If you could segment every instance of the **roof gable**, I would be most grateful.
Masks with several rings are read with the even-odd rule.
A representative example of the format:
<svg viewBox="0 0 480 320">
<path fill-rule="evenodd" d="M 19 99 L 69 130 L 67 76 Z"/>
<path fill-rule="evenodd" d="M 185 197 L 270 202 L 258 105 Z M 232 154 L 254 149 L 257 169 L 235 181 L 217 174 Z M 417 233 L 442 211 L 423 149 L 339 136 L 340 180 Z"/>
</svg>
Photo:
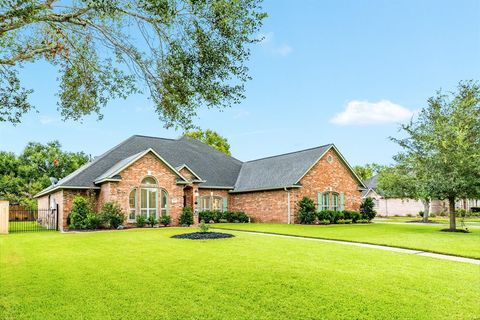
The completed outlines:
<svg viewBox="0 0 480 320">
<path fill-rule="evenodd" d="M 122 180 L 116 177 L 124 170 L 150 152 L 152 154 L 162 162 L 178 177 L 184 182 L 189 182 L 181 174 L 178 170 L 173 167 L 164 159 L 156 152 L 151 148 L 148 149 L 128 157 L 118 162 L 94 180 L 95 184 L 101 183 L 107 181 L 115 181 Z"/>
</svg>

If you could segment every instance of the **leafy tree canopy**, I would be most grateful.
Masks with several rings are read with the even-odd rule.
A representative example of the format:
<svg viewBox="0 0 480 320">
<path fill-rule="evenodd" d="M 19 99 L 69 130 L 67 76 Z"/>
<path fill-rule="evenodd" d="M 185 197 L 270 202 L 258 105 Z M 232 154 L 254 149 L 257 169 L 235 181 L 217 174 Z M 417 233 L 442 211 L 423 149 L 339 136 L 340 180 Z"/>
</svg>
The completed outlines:
<svg viewBox="0 0 480 320">
<path fill-rule="evenodd" d="M 125 98 L 130 94 L 146 91 L 153 102 L 160 120 L 167 126 L 190 128 L 198 107 L 202 105 L 222 108 L 238 102 L 243 98 L 243 85 L 249 78 L 245 63 L 249 56 L 248 44 L 258 41 L 255 37 L 266 14 L 261 11 L 260 0 L 69 0 L 0 0 L 0 122 L 19 123 L 23 114 L 34 108 L 27 99 L 32 90 L 23 87 L 18 72 L 27 62 L 46 61 L 57 67 L 59 74 L 58 106 L 63 118 L 77 120 L 92 113 L 102 117 L 101 110 L 112 98 Z"/>
<path fill-rule="evenodd" d="M 450 204 L 450 229 L 455 229 L 455 200 L 459 198 L 475 198 L 480 196 L 480 87 L 477 81 L 463 81 L 458 84 L 457 91 L 446 94 L 440 91 L 435 96 L 428 99 L 428 106 L 420 111 L 419 117 L 401 127 L 406 137 L 394 140 L 404 149 L 396 158 L 408 168 L 408 172 L 421 181 L 421 192 L 428 194 L 429 198 L 448 199 Z"/>
<path fill-rule="evenodd" d="M 63 151 L 58 140 L 45 144 L 30 142 L 19 156 L 9 152 L 0 152 L 0 198 L 4 198 L 14 203 L 33 204 L 32 197 L 37 193 L 51 184 L 50 177 L 60 179 L 66 176 L 87 162 L 89 158 L 85 153 L 81 152 L 76 153 Z"/>
<path fill-rule="evenodd" d="M 223 137 L 216 132 L 209 129 L 205 130 L 206 131 L 199 130 L 186 132 L 184 135 L 198 140 L 228 155 L 231 155 L 230 146 L 227 139 Z"/>
<path fill-rule="evenodd" d="M 379 173 L 385 166 L 375 163 L 370 163 L 372 164 L 367 164 L 363 166 L 361 165 L 357 165 L 352 168 L 362 181 L 364 181 Z"/>
</svg>

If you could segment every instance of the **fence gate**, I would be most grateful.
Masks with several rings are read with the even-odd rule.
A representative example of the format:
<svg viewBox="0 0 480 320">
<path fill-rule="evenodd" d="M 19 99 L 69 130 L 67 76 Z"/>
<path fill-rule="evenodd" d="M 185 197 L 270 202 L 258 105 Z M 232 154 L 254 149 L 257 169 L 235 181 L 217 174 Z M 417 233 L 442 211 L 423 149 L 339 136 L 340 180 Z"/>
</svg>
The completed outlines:
<svg viewBox="0 0 480 320">
<path fill-rule="evenodd" d="M 10 207 L 9 216 L 9 233 L 23 232 L 27 232 L 52 231 L 58 230 L 58 205 L 53 209 L 31 209 L 14 206 Z"/>
</svg>

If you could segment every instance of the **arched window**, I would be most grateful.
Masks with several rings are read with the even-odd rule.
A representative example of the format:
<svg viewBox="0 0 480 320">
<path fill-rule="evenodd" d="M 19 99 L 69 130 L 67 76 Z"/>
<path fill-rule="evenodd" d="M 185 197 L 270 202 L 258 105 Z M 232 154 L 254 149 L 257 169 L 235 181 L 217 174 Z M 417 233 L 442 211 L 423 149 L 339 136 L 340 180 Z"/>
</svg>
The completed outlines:
<svg viewBox="0 0 480 320">
<path fill-rule="evenodd" d="M 130 220 L 134 220 L 136 219 L 136 215 L 137 197 L 137 189 L 133 189 L 130 193 L 129 198 L 129 212 L 128 219 Z"/>
<path fill-rule="evenodd" d="M 158 194 L 157 181 L 152 177 L 147 177 L 142 180 L 141 184 L 142 184 L 140 195 L 141 199 L 140 200 L 140 214 L 148 218 L 148 217 L 152 216 L 157 217 L 157 204 Z"/>
<path fill-rule="evenodd" d="M 160 194 L 160 203 L 161 215 L 163 216 L 168 215 L 168 193 L 163 189 L 161 189 Z"/>
</svg>

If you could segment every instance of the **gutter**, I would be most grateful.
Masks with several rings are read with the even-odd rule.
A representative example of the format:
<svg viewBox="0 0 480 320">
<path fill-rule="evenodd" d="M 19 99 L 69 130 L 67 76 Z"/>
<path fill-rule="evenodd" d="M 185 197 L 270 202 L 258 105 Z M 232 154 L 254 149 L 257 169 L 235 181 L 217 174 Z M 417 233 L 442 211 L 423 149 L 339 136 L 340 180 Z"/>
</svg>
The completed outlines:
<svg viewBox="0 0 480 320">
<path fill-rule="evenodd" d="M 230 193 L 242 193 L 260 191 L 279 190 L 283 190 L 286 188 L 300 188 L 303 186 L 299 185 L 289 185 L 291 186 L 277 187 L 270 187 L 253 189 L 239 190 L 234 190 L 228 192 Z"/>
<path fill-rule="evenodd" d="M 287 193 L 287 224 L 291 224 L 291 205 L 290 194 L 290 190 L 289 190 L 285 187 L 284 189 Z"/>
</svg>

